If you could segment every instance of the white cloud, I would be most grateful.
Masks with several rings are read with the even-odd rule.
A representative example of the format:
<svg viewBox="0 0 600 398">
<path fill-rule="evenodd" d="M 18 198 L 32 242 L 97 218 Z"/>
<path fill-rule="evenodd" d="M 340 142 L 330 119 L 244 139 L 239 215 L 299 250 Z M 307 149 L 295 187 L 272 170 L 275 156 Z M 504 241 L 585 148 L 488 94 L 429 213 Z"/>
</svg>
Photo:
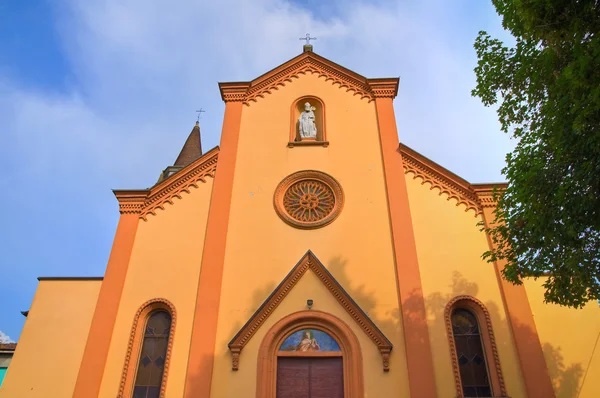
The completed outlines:
<svg viewBox="0 0 600 398">
<path fill-rule="evenodd" d="M 474 53 L 451 49 L 453 25 L 440 23 L 446 10 L 454 6 L 443 1 L 428 1 L 421 4 L 381 2 L 375 5 L 360 1 L 348 3 L 337 16 L 316 18 L 308 10 L 281 0 L 236 1 L 224 0 L 217 2 L 191 1 L 165 2 L 101 0 L 81 2 L 73 0 L 60 9 L 58 24 L 76 81 L 69 93 L 47 94 L 10 88 L 7 96 L 13 111 L 2 116 L 10 120 L 18 151 L 22 151 L 39 170 L 49 163 L 68 168 L 85 158 L 88 166 L 102 173 L 122 171 L 118 179 L 132 187 L 149 185 L 162 168 L 172 161 L 192 124 L 195 110 L 201 106 L 210 112 L 203 116 L 203 137 L 208 148 L 218 144 L 223 108 L 215 82 L 251 79 L 299 53 L 302 47 L 298 39 L 306 30 L 320 37 L 315 45 L 316 51 L 369 77 L 401 75 L 401 90 L 396 105 L 400 139 L 470 179 L 498 179 L 504 153 L 508 148 L 507 139 L 499 133 L 494 113 L 468 94 L 474 83 Z M 480 29 L 473 20 L 473 32 Z M 472 41 L 462 46 L 471 49 Z M 481 167 L 473 170 L 472 163 Z"/>
<path fill-rule="evenodd" d="M 19 206 L 24 210 L 7 222 L 8 240 L 3 241 L 17 266 L 7 267 L 6 280 L 22 282 L 24 266 L 32 274 L 102 274 L 116 218 L 116 205 L 109 188 L 144 188 L 153 184 L 162 169 L 173 162 L 195 121 L 195 110 L 203 106 L 202 134 L 205 150 L 218 144 L 224 109 L 216 82 L 250 80 L 302 52 L 299 38 L 308 32 L 317 37 L 314 51 L 367 77 L 401 76 L 396 108 L 400 140 L 472 182 L 499 180 L 505 152 L 511 148 L 507 138 L 500 133 L 495 114 L 469 95 L 474 83 L 475 55 L 471 45 L 479 29 L 499 31 L 499 22 L 490 4 L 474 6 L 472 2 L 449 2 L 444 0 L 367 2 L 359 0 L 340 2 L 338 16 L 314 15 L 310 10 L 284 0 L 221 1 L 67 0 L 56 10 L 57 24 L 69 65 L 67 90 L 52 92 L 21 87 L 0 74 L 0 118 L 3 124 L 0 166 L 12 173 L 0 173 L 0 183 L 19 193 Z M 19 230 L 35 243 L 44 239 L 44 253 L 36 257 L 19 234 Z M 65 242 L 70 241 L 83 249 L 68 248 L 74 257 L 88 255 L 76 264 L 65 258 Z M 95 243 L 96 234 L 81 235 L 90 226 L 105 232 L 106 241 Z M 0 201 L 4 208 L 12 208 L 13 198 L 6 194 Z M 67 225 L 63 236 L 53 236 L 61 223 Z M 24 226 L 36 224 L 35 230 L 26 230 Z M 457 15 L 458 5 L 466 15 Z"/>
<path fill-rule="evenodd" d="M 0 330 L 0 342 L 1 344 L 5 344 L 14 343 L 14 342 L 10 337 Z"/>
</svg>

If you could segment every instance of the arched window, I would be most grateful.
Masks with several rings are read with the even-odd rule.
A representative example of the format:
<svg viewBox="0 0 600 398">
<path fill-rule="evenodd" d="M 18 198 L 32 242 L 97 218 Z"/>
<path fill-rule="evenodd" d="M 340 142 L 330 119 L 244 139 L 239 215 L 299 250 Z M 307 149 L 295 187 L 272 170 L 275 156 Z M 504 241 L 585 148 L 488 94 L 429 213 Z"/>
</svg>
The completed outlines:
<svg viewBox="0 0 600 398">
<path fill-rule="evenodd" d="M 171 322 L 171 315 L 166 311 L 162 310 L 158 310 L 151 313 L 146 323 L 143 342 L 138 361 L 137 373 L 134 384 L 133 398 L 159 398 L 166 359 L 168 340 L 170 332 Z"/>
<path fill-rule="evenodd" d="M 507 396 L 489 314 L 483 303 L 471 296 L 459 296 L 451 300 L 446 307 L 445 315 L 451 354 L 454 370 L 457 398 Z"/>
<path fill-rule="evenodd" d="M 135 314 L 119 391 L 118 398 L 164 398 L 165 394 L 167 377 L 176 320 L 175 307 L 167 299 L 152 299 L 142 305 Z"/>
<path fill-rule="evenodd" d="M 485 355 L 483 348 L 477 320 L 474 314 L 468 310 L 460 308 L 454 310 L 451 318 L 453 333 L 458 360 L 463 393 L 465 397 L 490 397 L 492 396 Z"/>
</svg>

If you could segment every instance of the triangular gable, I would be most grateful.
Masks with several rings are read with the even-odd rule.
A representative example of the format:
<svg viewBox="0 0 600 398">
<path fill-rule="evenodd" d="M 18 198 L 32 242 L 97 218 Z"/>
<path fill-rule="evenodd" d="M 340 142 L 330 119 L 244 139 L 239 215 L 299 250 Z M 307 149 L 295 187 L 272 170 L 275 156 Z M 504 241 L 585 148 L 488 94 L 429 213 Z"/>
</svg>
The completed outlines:
<svg viewBox="0 0 600 398">
<path fill-rule="evenodd" d="M 344 88 L 363 98 L 367 98 L 371 101 L 378 97 L 385 97 L 394 98 L 398 91 L 399 78 L 368 79 L 311 51 L 306 51 L 301 54 L 253 80 L 248 82 L 219 83 L 222 98 L 225 102 L 232 101 L 238 101 L 248 104 L 252 101 L 254 102 L 275 90 L 286 85 L 301 74 L 310 73 L 317 73 L 319 77 L 323 76 L 334 84 L 339 84 L 340 88 Z"/>
<path fill-rule="evenodd" d="M 494 188 L 501 190 L 506 188 L 507 183 L 479 184 L 471 184 L 462 178 L 403 144 L 400 143 L 399 150 L 402 157 L 406 175 L 411 172 L 414 178 L 420 178 L 423 180 L 422 184 L 428 183 L 432 185 L 430 189 L 438 188 L 440 191 L 439 195 L 448 194 L 447 200 L 453 199 L 457 199 L 457 206 L 463 204 L 466 206 L 465 211 L 474 210 L 475 215 L 479 215 L 483 212 L 483 207 L 495 207 L 496 203 L 494 196 Z"/>
<path fill-rule="evenodd" d="M 331 293 L 339 303 L 356 322 L 377 347 L 382 355 L 384 372 L 389 370 L 389 355 L 393 347 L 391 343 L 368 316 L 349 295 L 313 253 L 309 250 L 258 309 L 227 345 L 232 353 L 232 369 L 237 371 L 239 364 L 239 355 L 244 347 L 256 332 L 284 299 L 290 291 L 307 271 L 311 270 Z"/>
<path fill-rule="evenodd" d="M 120 213 L 131 214 L 137 214 L 146 222 L 148 214 L 156 215 L 155 211 L 158 209 L 164 209 L 165 203 L 173 204 L 172 199 L 176 197 L 180 199 L 183 192 L 190 193 L 189 189 L 192 187 L 198 188 L 198 182 L 205 183 L 208 176 L 214 178 L 216 169 L 219 151 L 219 147 L 215 147 L 190 164 L 183 168 L 173 175 L 157 184 L 153 188 L 142 190 L 112 190 L 119 201 L 120 209 Z"/>
</svg>

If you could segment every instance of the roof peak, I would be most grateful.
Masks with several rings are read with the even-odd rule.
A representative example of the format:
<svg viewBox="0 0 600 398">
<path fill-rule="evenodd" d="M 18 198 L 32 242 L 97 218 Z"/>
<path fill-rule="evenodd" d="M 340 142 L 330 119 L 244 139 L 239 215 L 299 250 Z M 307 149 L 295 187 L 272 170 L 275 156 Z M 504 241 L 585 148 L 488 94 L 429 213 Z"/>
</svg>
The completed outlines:
<svg viewBox="0 0 600 398">
<path fill-rule="evenodd" d="M 184 167 L 190 164 L 197 159 L 202 156 L 201 137 L 200 132 L 199 121 L 196 121 L 195 125 L 190 133 L 179 154 L 173 166 L 180 166 Z"/>
</svg>

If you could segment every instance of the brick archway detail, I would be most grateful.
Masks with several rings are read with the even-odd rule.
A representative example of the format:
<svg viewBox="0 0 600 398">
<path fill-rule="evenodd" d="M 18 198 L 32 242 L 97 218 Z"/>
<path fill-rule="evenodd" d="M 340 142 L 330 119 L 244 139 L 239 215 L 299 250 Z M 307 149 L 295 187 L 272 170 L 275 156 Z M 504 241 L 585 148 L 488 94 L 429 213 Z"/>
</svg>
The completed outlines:
<svg viewBox="0 0 600 398">
<path fill-rule="evenodd" d="M 151 313 L 156 311 L 163 310 L 169 313 L 171 317 L 171 326 L 169 334 L 167 349 L 159 397 L 165 398 L 167 380 L 177 318 L 175 306 L 169 300 L 162 298 L 154 298 L 144 303 L 137 311 L 134 318 L 129 340 L 118 393 L 117 398 L 124 398 L 130 396 L 134 386 L 138 363 L 144 337 L 144 331 L 147 320 Z"/>
<path fill-rule="evenodd" d="M 456 397 L 460 398 L 464 398 L 462 384 L 458 362 L 458 358 L 452 326 L 451 316 L 453 311 L 460 308 L 471 311 L 476 317 L 479 325 L 480 333 L 486 359 L 493 396 L 507 396 L 505 384 L 502 373 L 500 361 L 489 312 L 484 304 L 476 298 L 468 295 L 459 295 L 450 300 L 447 304 L 445 308 L 444 316 L 449 343 L 455 382 L 456 392 Z"/>
<path fill-rule="evenodd" d="M 357 337 L 346 323 L 331 314 L 314 310 L 307 310 L 293 313 L 279 320 L 266 334 L 259 349 L 257 372 L 257 397 L 266 398 L 275 398 L 276 394 L 277 372 L 277 351 L 287 336 L 299 330 L 309 328 L 317 329 L 326 332 L 336 340 L 340 346 L 343 360 L 344 396 L 348 398 L 358 398 L 364 396 L 363 368 L 361 350 Z"/>
</svg>

